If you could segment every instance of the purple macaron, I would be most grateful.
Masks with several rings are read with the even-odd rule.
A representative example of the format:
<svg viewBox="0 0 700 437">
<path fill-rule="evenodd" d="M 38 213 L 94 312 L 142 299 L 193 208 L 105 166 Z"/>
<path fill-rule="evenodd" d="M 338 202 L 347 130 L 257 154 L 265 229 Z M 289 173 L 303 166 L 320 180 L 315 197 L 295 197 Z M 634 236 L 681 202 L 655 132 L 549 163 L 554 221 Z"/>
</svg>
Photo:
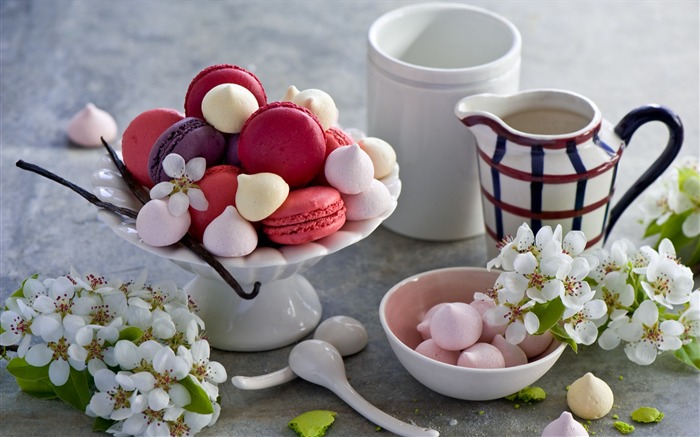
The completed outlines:
<svg viewBox="0 0 700 437">
<path fill-rule="evenodd" d="M 172 179 L 163 171 L 162 161 L 168 154 L 175 153 L 183 157 L 186 162 L 196 157 L 204 157 L 208 168 L 221 163 L 226 147 L 226 141 L 222 133 L 201 119 L 193 117 L 187 117 L 169 127 L 154 143 L 149 158 L 149 174 L 154 184 Z"/>
</svg>

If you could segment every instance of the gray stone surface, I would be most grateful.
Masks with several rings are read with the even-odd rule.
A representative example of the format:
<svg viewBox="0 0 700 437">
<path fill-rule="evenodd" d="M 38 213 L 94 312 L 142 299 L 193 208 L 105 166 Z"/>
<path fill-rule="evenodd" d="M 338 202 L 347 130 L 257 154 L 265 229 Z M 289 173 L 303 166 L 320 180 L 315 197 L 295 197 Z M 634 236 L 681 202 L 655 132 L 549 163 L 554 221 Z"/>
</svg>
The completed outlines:
<svg viewBox="0 0 700 437">
<path fill-rule="evenodd" d="M 288 85 L 324 89 L 335 98 L 343 126 L 365 128 L 366 31 L 376 16 L 408 2 L 326 1 L 125 1 L 1 0 L 0 5 L 0 210 L 0 283 L 2 300 L 17 288 L 22 279 L 36 272 L 50 278 L 66 273 L 71 264 L 80 270 L 93 269 L 107 276 L 134 277 L 145 267 L 153 280 L 172 278 L 182 287 L 192 276 L 167 260 L 144 253 L 116 236 L 97 218 L 96 209 L 65 188 L 14 167 L 18 159 L 34 162 L 89 188 L 91 171 L 103 150 L 85 150 L 67 144 L 66 125 L 71 116 L 89 101 L 113 114 L 122 132 L 136 114 L 153 107 L 181 108 L 189 80 L 202 68 L 213 63 L 234 63 L 253 70 L 263 82 L 271 100 L 280 99 Z M 454 400 L 432 392 L 415 381 L 395 359 L 380 327 L 377 312 L 382 295 L 397 281 L 421 271 L 448 266 L 483 266 L 487 262 L 483 236 L 452 243 L 427 243 L 404 238 L 380 227 L 371 237 L 321 261 L 305 274 L 319 292 L 325 317 L 347 314 L 367 324 L 370 340 L 367 350 L 347 360 L 347 372 L 353 386 L 372 403 L 400 419 L 439 430 L 445 436 L 537 435 L 566 408 L 565 387 L 589 370 L 609 383 L 616 396 L 614 412 L 628 422 L 630 412 L 641 406 L 656 406 L 667 415 L 661 424 L 637 426 L 634 435 L 691 436 L 699 430 L 699 376 L 669 356 L 661 356 L 653 366 L 641 367 L 628 362 L 621 350 L 603 353 L 596 345 L 575 355 L 568 349 L 554 368 L 537 383 L 550 394 L 544 403 L 517 408 L 509 401 L 471 402 Z M 699 13 L 697 1 L 594 2 L 572 1 L 474 2 L 510 18 L 524 35 L 521 88 L 555 87 L 575 90 L 593 99 L 613 123 L 634 107 L 654 101 L 675 109 L 684 121 L 687 135 L 681 155 L 699 154 Z M 222 414 L 217 425 L 201 435 L 293 436 L 286 423 L 306 410 L 324 408 L 339 412 L 329 436 L 379 435 L 373 426 L 326 390 L 299 380 L 257 393 L 237 390 L 228 383 L 222 385 Z M 36 400 L 20 392 L 2 366 L 0 373 L 0 434 L 4 436 L 56 435 L 67 436 L 91 435 L 91 419 L 58 402 Z M 638 132 L 621 161 L 617 199 L 653 160 L 666 135 L 662 126 L 648 125 Z M 213 352 L 213 358 L 225 365 L 230 375 L 256 375 L 284 366 L 289 347 L 267 352 L 251 353 Z M 632 212 L 625 215 L 612 236 L 638 236 Z M 596 436 L 616 435 L 610 416 L 588 425 Z"/>
</svg>

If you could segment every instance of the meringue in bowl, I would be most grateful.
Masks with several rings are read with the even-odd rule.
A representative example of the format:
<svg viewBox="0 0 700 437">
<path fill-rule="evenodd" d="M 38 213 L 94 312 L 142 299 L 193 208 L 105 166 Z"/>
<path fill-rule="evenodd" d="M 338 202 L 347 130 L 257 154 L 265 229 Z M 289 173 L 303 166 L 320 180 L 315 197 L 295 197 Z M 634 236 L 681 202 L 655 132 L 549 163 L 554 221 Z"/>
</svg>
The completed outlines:
<svg viewBox="0 0 700 437">
<path fill-rule="evenodd" d="M 557 361 L 565 349 L 565 344 L 555 341 L 540 355 L 532 359 L 526 364 L 510 367 L 491 369 L 468 368 L 441 362 L 424 356 L 413 349 L 424 340 L 416 328 L 427 311 L 436 304 L 446 302 L 458 302 L 471 303 L 475 292 L 482 292 L 493 286 L 499 272 L 487 270 L 483 268 L 456 267 L 429 271 L 412 276 L 393 286 L 382 299 L 379 311 L 380 321 L 393 352 L 408 372 L 418 381 L 435 392 L 458 399 L 478 401 L 497 399 L 515 393 L 539 380 Z"/>
</svg>

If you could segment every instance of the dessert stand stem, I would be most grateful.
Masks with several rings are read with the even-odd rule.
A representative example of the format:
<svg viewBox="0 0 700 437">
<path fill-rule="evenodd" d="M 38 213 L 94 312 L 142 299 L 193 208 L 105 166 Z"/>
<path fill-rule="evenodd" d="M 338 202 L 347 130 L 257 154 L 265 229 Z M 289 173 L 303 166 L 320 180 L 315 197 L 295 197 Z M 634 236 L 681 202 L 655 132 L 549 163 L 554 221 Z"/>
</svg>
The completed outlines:
<svg viewBox="0 0 700 437">
<path fill-rule="evenodd" d="M 289 345 L 311 333 L 320 321 L 322 310 L 318 296 L 314 288 L 306 278 L 299 274 L 294 274 L 286 278 L 263 282 L 255 299 L 246 300 L 233 293 L 229 285 L 222 280 L 214 279 L 197 274 L 184 288 L 197 306 L 199 316 L 206 322 L 206 335 L 212 347 L 223 350 L 245 352 L 271 350 Z M 250 289 L 253 284 L 241 284 L 246 289 Z"/>
</svg>

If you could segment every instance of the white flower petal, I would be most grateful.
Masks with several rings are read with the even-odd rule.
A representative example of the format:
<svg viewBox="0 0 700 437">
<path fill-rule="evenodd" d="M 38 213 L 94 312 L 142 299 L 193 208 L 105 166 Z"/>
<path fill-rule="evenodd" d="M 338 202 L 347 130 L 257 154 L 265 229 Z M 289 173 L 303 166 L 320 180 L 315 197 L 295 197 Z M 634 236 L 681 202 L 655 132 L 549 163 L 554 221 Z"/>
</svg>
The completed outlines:
<svg viewBox="0 0 700 437">
<path fill-rule="evenodd" d="M 151 189 L 149 193 L 151 199 L 160 199 L 165 198 L 173 192 L 174 186 L 173 182 L 165 181 L 165 182 L 161 182 L 157 184 Z"/>
<path fill-rule="evenodd" d="M 164 158 L 162 162 L 162 167 L 165 173 L 172 178 L 176 179 L 181 177 L 184 175 L 186 167 L 185 161 L 183 157 L 175 153 L 171 153 Z"/>
<path fill-rule="evenodd" d="M 33 366 L 38 367 L 42 367 L 48 364 L 52 360 L 53 356 L 53 351 L 49 348 L 47 344 L 43 343 L 39 343 L 31 347 L 27 352 L 25 356 L 27 363 Z"/>
<path fill-rule="evenodd" d="M 619 345 L 621 340 L 617 333 L 614 329 L 608 328 L 600 335 L 598 339 L 598 343 L 601 348 L 605 350 L 611 350 L 615 348 Z"/>
<path fill-rule="evenodd" d="M 188 161 L 186 165 L 186 172 L 189 178 L 193 181 L 198 181 L 204 176 L 206 169 L 206 159 L 202 157 L 196 157 Z"/>
<path fill-rule="evenodd" d="M 209 204 L 202 190 L 195 188 L 188 188 L 187 194 L 189 201 L 190 206 L 194 209 L 201 211 L 205 211 L 209 208 Z"/>
<path fill-rule="evenodd" d="M 119 340 L 114 347 L 114 355 L 116 360 L 122 369 L 127 370 L 133 369 L 139 365 L 141 360 L 141 355 L 139 352 L 139 348 L 132 342 L 125 340 Z"/>
<path fill-rule="evenodd" d="M 151 391 L 155 385 L 156 379 L 151 373 L 147 372 L 139 372 L 131 375 L 131 379 L 136 389 L 143 393 L 147 393 Z"/>
<path fill-rule="evenodd" d="M 59 358 L 59 359 L 52 361 L 49 367 L 49 376 L 50 380 L 54 385 L 59 386 L 63 386 L 67 381 L 69 377 L 70 371 L 70 367 L 68 361 Z"/>
<path fill-rule="evenodd" d="M 516 345 L 521 343 L 524 339 L 527 333 L 525 326 L 519 322 L 514 322 L 509 325 L 506 330 L 505 335 L 506 340 L 511 344 Z"/>
<path fill-rule="evenodd" d="M 641 323 L 646 326 L 650 327 L 657 323 L 659 313 L 658 308 L 654 302 L 649 300 L 644 300 L 638 307 L 635 311 L 632 317 L 634 321 Z"/>
<path fill-rule="evenodd" d="M 168 210 L 172 216 L 176 217 L 180 217 L 187 213 L 188 213 L 189 203 L 189 199 L 187 195 L 181 192 L 177 192 L 168 198 Z"/>
<path fill-rule="evenodd" d="M 150 409 L 155 411 L 159 411 L 163 409 L 168 405 L 170 401 L 170 397 L 167 392 L 161 388 L 157 387 L 152 389 L 148 394 L 148 405 Z"/>
<path fill-rule="evenodd" d="M 207 366 L 207 380 L 216 383 L 224 383 L 227 379 L 227 374 L 225 369 L 223 365 L 219 363 L 214 361 L 210 361 Z"/>
<path fill-rule="evenodd" d="M 682 231 L 685 236 L 691 238 L 695 237 L 700 235 L 700 211 L 695 211 L 690 214 L 682 224 Z"/>
<path fill-rule="evenodd" d="M 180 384 L 176 383 L 172 385 L 171 384 L 169 394 L 171 399 L 174 405 L 181 407 L 183 407 L 191 403 L 191 396 L 188 390 Z"/>
<path fill-rule="evenodd" d="M 114 408 L 114 401 L 111 395 L 107 393 L 102 392 L 98 392 L 93 395 L 90 401 L 89 406 L 90 410 L 98 416 L 107 419 L 109 418 Z"/>
<path fill-rule="evenodd" d="M 44 295 L 39 295 L 36 299 L 33 305 L 34 309 L 44 314 L 48 314 L 53 313 L 56 309 L 53 299 L 48 296 Z"/>
</svg>

